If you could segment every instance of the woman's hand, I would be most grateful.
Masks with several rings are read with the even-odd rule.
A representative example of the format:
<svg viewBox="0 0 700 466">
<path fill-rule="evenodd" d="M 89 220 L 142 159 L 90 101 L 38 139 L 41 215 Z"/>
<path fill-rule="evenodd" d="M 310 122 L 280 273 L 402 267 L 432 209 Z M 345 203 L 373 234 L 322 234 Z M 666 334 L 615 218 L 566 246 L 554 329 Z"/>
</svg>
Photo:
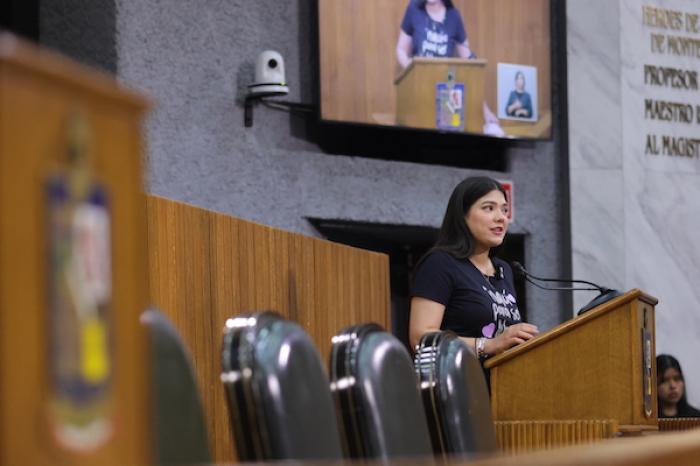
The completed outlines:
<svg viewBox="0 0 700 466">
<path fill-rule="evenodd" d="M 523 108 L 523 106 L 520 100 L 516 99 L 506 110 L 508 114 L 513 115 L 518 113 L 516 112 Z"/>
<path fill-rule="evenodd" d="M 412 36 L 408 35 L 402 30 L 400 30 L 396 48 L 396 56 L 400 66 L 403 69 L 407 68 L 412 62 Z"/>
<path fill-rule="evenodd" d="M 512 347 L 531 339 L 539 333 L 538 328 L 534 325 L 526 323 L 519 323 L 507 327 L 503 333 L 492 339 L 486 340 L 484 350 L 488 355 L 496 355 Z"/>
<path fill-rule="evenodd" d="M 519 108 L 519 109 L 515 111 L 515 116 L 524 117 L 530 117 L 528 109 L 524 108 Z"/>
</svg>

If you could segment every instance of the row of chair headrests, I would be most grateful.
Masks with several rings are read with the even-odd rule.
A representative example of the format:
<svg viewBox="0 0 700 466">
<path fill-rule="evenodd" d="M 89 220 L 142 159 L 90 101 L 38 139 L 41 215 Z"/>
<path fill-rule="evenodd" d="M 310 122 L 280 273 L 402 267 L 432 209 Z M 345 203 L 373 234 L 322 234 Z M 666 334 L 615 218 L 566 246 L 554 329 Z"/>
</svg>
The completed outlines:
<svg viewBox="0 0 700 466">
<path fill-rule="evenodd" d="M 225 386 L 233 433 L 240 461 L 291 459 L 389 458 L 440 455 L 472 455 L 495 450 L 495 436 L 490 414 L 488 394 L 481 367 L 464 342 L 450 332 L 436 332 L 424 336 L 415 355 L 415 367 L 403 343 L 374 323 L 348 327 L 333 337 L 328 379 L 318 352 L 308 335 L 300 326 L 272 312 L 261 312 L 235 317 L 226 322 L 222 355 L 222 381 Z"/>
</svg>

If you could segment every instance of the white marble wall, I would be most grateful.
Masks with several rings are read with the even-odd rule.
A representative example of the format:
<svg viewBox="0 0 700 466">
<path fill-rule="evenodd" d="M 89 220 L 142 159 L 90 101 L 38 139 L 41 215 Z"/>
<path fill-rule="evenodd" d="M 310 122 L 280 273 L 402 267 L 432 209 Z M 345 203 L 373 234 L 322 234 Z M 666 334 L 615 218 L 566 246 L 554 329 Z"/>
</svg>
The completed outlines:
<svg viewBox="0 0 700 466">
<path fill-rule="evenodd" d="M 700 159 L 645 154 L 646 134 L 700 138 L 700 124 L 645 120 L 644 98 L 700 105 L 700 92 L 648 86 L 644 82 L 644 65 L 669 66 L 700 72 L 700 57 L 685 58 L 651 51 L 651 33 L 656 32 L 700 39 L 700 33 L 655 29 L 643 24 L 642 9 L 644 5 L 700 14 L 700 2 L 693 0 L 571 0 L 567 1 L 570 156 L 573 275 L 622 289 L 639 288 L 657 297 L 657 351 L 673 354 L 680 360 L 686 375 L 689 401 L 697 406 L 700 402 L 700 365 L 695 358 L 699 351 L 700 319 L 700 217 Z M 576 307 L 581 306 L 590 296 L 575 296 Z"/>
<path fill-rule="evenodd" d="M 625 240 L 622 132 L 620 83 L 619 16 L 617 0 L 569 0 L 567 4 L 567 46 L 568 58 L 570 165 L 572 240 L 572 276 L 601 283 L 612 288 L 625 288 Z M 575 292 L 573 308 L 578 309 L 595 296 L 594 292 Z"/>
</svg>

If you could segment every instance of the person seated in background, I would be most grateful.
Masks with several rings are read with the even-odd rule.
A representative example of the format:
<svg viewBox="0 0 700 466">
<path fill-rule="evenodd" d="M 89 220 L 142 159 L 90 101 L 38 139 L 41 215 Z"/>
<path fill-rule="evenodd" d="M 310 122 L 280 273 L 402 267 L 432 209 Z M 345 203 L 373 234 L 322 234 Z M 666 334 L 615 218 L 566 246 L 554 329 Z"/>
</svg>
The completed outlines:
<svg viewBox="0 0 700 466">
<path fill-rule="evenodd" d="M 398 61 L 402 68 L 408 67 L 414 56 L 476 58 L 469 47 L 467 36 L 460 13 L 453 5 L 451 0 L 410 0 L 402 21 L 396 51 Z"/>
<path fill-rule="evenodd" d="M 686 397 L 684 377 L 678 360 L 672 356 L 665 354 L 661 354 L 656 357 L 657 369 L 658 414 L 658 418 L 687 417 L 700 417 L 700 411 L 688 403 Z"/>
<path fill-rule="evenodd" d="M 506 106 L 506 114 L 513 117 L 522 118 L 530 118 L 532 115 L 532 104 L 530 94 L 525 91 L 525 79 L 524 74 L 520 71 L 518 71 L 515 76 L 515 89 L 510 94 Z"/>
</svg>

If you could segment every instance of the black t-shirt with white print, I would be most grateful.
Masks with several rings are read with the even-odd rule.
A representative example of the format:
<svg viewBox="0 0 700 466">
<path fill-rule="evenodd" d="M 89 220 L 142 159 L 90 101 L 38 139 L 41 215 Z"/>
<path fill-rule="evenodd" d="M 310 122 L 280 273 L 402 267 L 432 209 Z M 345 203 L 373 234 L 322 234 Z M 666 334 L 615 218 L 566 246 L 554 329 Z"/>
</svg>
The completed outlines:
<svg viewBox="0 0 700 466">
<path fill-rule="evenodd" d="M 460 336 L 475 338 L 481 337 L 492 338 L 502 333 L 506 327 L 521 321 L 521 317 L 517 306 L 512 271 L 507 263 L 497 258 L 491 259 L 496 270 L 495 276 L 486 277 L 468 260 L 460 260 L 445 251 L 436 250 L 430 253 L 420 264 L 415 274 L 411 293 L 412 297 L 420 297 L 446 305 L 441 325 L 441 330 L 451 330 Z"/>
</svg>

